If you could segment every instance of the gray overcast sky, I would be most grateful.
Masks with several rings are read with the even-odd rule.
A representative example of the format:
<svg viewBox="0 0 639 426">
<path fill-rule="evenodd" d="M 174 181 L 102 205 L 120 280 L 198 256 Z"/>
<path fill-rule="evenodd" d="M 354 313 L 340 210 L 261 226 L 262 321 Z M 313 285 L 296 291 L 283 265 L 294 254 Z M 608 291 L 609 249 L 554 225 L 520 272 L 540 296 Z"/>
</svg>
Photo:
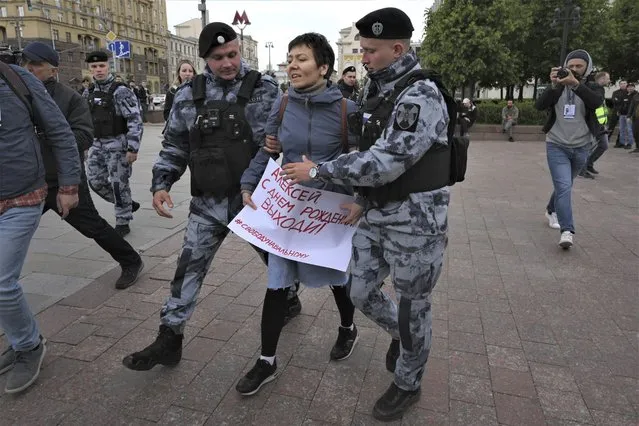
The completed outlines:
<svg viewBox="0 0 639 426">
<path fill-rule="evenodd" d="M 285 62 L 288 42 L 297 35 L 313 31 L 325 35 L 337 52 L 335 43 L 339 36 L 339 30 L 349 26 L 371 11 L 381 8 L 393 6 L 401 8 L 411 18 L 414 28 L 413 41 L 421 41 L 423 33 L 424 10 L 432 4 L 433 0 L 415 0 L 389 1 L 378 0 L 358 1 L 316 1 L 308 0 L 270 1 L 207 0 L 206 4 L 209 11 L 209 21 L 220 21 L 231 24 L 237 9 L 241 14 L 244 9 L 251 23 L 244 31 L 258 41 L 258 51 L 260 70 L 268 68 L 268 49 L 264 47 L 266 41 L 271 41 L 275 47 L 271 49 L 271 58 L 273 69 L 278 62 Z M 173 26 L 190 19 L 201 17 L 197 7 L 200 2 L 196 0 L 166 0 L 169 29 L 174 32 Z"/>
</svg>

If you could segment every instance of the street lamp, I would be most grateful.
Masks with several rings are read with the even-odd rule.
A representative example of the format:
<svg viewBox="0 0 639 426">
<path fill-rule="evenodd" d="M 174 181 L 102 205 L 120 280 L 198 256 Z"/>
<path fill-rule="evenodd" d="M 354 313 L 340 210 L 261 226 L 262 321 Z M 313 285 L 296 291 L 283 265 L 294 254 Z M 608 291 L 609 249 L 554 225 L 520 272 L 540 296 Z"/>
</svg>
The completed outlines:
<svg viewBox="0 0 639 426">
<path fill-rule="evenodd" d="M 570 28 L 577 28 L 580 23 L 580 7 L 573 4 L 573 0 L 564 0 L 563 8 L 556 8 L 554 11 L 554 17 L 550 27 L 554 28 L 558 27 L 560 23 L 563 23 L 563 29 L 561 45 L 560 62 L 560 66 L 563 66 L 565 60 L 567 47 L 568 33 Z"/>
<path fill-rule="evenodd" d="M 265 46 L 267 48 L 268 48 L 269 57 L 269 61 L 268 70 L 271 71 L 271 48 L 273 48 L 274 47 L 272 42 L 268 41 Z"/>
</svg>

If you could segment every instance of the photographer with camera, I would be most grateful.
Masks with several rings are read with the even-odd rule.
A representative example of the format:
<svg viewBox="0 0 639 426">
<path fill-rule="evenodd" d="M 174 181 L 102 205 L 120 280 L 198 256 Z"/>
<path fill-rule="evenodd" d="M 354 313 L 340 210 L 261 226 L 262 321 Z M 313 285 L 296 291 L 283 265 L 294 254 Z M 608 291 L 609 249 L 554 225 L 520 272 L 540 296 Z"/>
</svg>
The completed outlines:
<svg viewBox="0 0 639 426">
<path fill-rule="evenodd" d="M 592 71 L 592 59 L 585 50 L 576 50 L 568 53 L 563 67 L 552 68 L 550 74 L 552 88 L 546 90 L 537 100 L 535 105 L 538 110 L 549 110 L 549 116 L 543 130 L 546 134 L 546 144 L 547 158 L 554 189 L 547 206 L 546 216 L 551 228 L 560 230 L 561 234 L 559 246 L 568 250 L 573 244 L 573 235 L 575 231 L 572 212 L 571 198 L 572 184 L 574 179 L 586 164 L 591 146 L 600 128 L 595 111 L 603 102 L 603 96 L 584 80 Z"/>
</svg>

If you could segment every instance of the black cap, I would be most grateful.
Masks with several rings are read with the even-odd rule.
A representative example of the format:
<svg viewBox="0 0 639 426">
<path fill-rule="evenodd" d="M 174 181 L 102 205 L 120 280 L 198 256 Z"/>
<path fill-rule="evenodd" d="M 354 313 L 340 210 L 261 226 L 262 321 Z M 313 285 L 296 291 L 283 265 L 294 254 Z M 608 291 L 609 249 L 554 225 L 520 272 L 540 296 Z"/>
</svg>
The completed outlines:
<svg viewBox="0 0 639 426">
<path fill-rule="evenodd" d="M 377 10 L 370 13 L 362 18 L 356 23 L 356 27 L 359 31 L 360 37 L 382 39 L 410 39 L 414 29 L 410 19 L 404 12 L 399 9 L 390 7 Z"/>
<path fill-rule="evenodd" d="M 31 42 L 23 49 L 22 54 L 27 60 L 35 62 L 45 62 L 55 67 L 59 67 L 59 55 L 53 48 L 46 44 L 39 42 Z"/>
<path fill-rule="evenodd" d="M 214 48 L 236 39 L 238 34 L 227 24 L 220 22 L 213 22 L 206 25 L 200 34 L 198 43 L 199 51 L 199 56 L 203 58 Z"/>
<path fill-rule="evenodd" d="M 102 62 L 108 62 L 108 56 L 106 52 L 102 51 L 93 51 L 88 54 L 86 58 L 85 62 L 89 63 Z"/>
<path fill-rule="evenodd" d="M 356 72 L 356 70 L 355 66 L 348 66 L 343 70 L 342 75 L 343 75 L 349 72 Z"/>
</svg>

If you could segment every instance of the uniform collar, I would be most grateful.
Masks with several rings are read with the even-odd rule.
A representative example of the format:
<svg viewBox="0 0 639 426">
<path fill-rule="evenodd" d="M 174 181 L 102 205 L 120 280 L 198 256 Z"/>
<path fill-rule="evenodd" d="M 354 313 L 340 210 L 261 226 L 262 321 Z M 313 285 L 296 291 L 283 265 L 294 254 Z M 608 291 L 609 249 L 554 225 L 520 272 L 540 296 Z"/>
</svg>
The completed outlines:
<svg viewBox="0 0 639 426">
<path fill-rule="evenodd" d="M 368 75 L 371 80 L 376 82 L 381 85 L 397 80 L 402 76 L 414 68 L 418 63 L 418 59 L 415 51 L 411 48 L 405 55 L 399 58 L 389 66 L 383 69 L 369 73 Z"/>
</svg>

